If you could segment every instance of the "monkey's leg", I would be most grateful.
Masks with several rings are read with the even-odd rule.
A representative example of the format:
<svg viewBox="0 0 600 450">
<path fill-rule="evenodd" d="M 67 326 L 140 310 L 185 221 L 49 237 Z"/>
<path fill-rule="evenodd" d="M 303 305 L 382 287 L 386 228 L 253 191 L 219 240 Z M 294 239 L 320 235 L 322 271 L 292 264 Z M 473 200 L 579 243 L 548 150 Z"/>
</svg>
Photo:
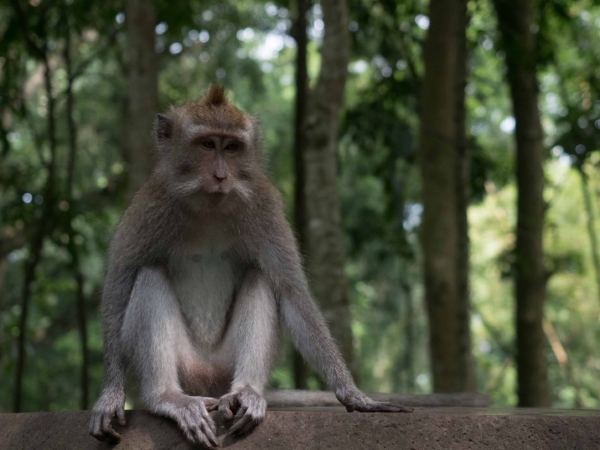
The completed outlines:
<svg viewBox="0 0 600 450">
<path fill-rule="evenodd" d="M 230 392 L 220 399 L 219 410 L 227 420 L 234 419 L 229 433 L 241 435 L 246 434 L 262 422 L 265 416 L 267 403 L 263 397 L 264 386 L 267 382 L 277 352 L 278 334 L 278 325 L 277 306 L 271 290 L 261 273 L 255 270 L 249 270 L 246 274 L 240 290 L 236 298 L 231 322 L 223 346 L 223 353 L 234 356 L 235 366 L 234 377 Z"/>
<path fill-rule="evenodd" d="M 216 431 L 214 423 L 207 410 L 206 404 L 216 406 L 216 400 L 203 397 L 188 396 L 183 393 L 178 380 L 178 366 L 180 361 L 198 358 L 187 334 L 187 328 L 174 292 L 164 268 L 146 267 L 139 271 L 125 315 L 122 332 L 122 338 L 126 354 L 129 355 L 129 363 L 140 382 L 141 394 L 143 400 L 150 409 L 157 414 L 173 419 L 179 426 L 190 441 L 209 447 L 217 446 Z"/>
</svg>

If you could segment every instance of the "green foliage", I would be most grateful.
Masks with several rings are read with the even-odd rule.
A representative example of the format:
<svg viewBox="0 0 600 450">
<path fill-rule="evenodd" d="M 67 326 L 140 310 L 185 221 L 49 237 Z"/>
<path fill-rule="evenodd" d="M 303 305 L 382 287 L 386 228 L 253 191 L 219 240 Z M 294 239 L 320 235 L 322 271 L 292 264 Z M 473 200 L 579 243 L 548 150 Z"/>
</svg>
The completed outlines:
<svg viewBox="0 0 600 450">
<path fill-rule="evenodd" d="M 11 410 L 17 335 L 27 333 L 27 354 L 24 407 L 28 411 L 79 408 L 81 355 L 75 304 L 75 287 L 63 223 L 70 210 L 85 281 L 89 328 L 91 399 L 99 393 L 102 347 L 98 305 L 107 241 L 125 205 L 123 181 L 128 169 L 122 146 L 125 103 L 126 38 L 123 21 L 123 1 L 81 2 L 23 2 L 27 27 L 35 43 L 47 47 L 52 71 L 52 92 L 57 105 L 58 181 L 53 231 L 46 241 L 36 278 L 27 330 L 19 330 L 20 296 L 28 247 L 14 250 L 0 267 L 0 369 L 4 381 L 0 386 L 0 411 Z M 348 260 L 347 268 L 360 382 L 367 391 L 430 392 L 427 336 L 418 237 L 421 211 L 419 174 L 416 165 L 419 85 L 422 73 L 421 48 L 427 22 L 425 1 L 351 0 L 351 29 L 354 47 L 340 139 L 339 183 Z M 589 176 L 594 210 L 598 218 L 600 111 L 598 63 L 600 8 L 588 0 L 540 1 L 539 30 L 540 103 L 549 152 L 546 166 L 548 211 L 545 242 L 550 273 L 546 319 L 555 333 L 547 346 L 553 405 L 598 407 L 600 391 L 596 382 L 600 368 L 598 353 L 600 296 L 596 282 L 579 172 L 582 168 Z M 161 109 L 197 98 L 211 80 L 224 84 L 234 102 L 263 121 L 264 151 L 271 175 L 291 211 L 294 186 L 292 154 L 295 44 L 289 34 L 293 13 L 284 2 L 170 2 L 158 1 L 157 55 L 161 68 L 159 84 Z M 496 405 L 515 405 L 516 375 L 513 359 L 513 298 L 510 257 L 514 244 L 515 198 L 512 116 L 507 88 L 503 80 L 504 54 L 498 49 L 495 17 L 489 1 L 471 1 L 468 35 L 470 50 L 467 106 L 471 161 L 472 325 L 478 390 L 491 395 Z M 48 104 L 40 59 L 24 39 L 23 25 L 9 1 L 0 2 L 0 226 L 29 238 L 40 216 L 49 152 L 47 133 Z M 77 76 L 73 86 L 79 150 L 74 183 L 74 202 L 64 205 L 68 133 L 65 114 L 66 74 L 63 53 L 68 32 Z M 310 74 L 318 73 L 319 8 L 310 12 Z M 272 386 L 292 387 L 291 364 L 286 356 L 272 376 Z"/>
</svg>

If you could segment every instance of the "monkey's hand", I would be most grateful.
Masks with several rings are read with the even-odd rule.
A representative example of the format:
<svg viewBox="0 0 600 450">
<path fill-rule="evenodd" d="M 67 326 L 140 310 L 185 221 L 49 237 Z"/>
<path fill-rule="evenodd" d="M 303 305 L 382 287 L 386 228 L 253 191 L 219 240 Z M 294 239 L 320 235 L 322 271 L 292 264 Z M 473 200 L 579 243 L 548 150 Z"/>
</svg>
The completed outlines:
<svg viewBox="0 0 600 450">
<path fill-rule="evenodd" d="M 119 424 L 124 426 L 126 424 L 124 407 L 125 405 L 125 394 L 123 390 L 117 389 L 104 389 L 101 394 L 93 409 L 89 429 L 89 434 L 101 441 L 112 443 L 118 443 L 121 439 L 121 435 L 112 428 L 111 420 L 117 416 Z"/>
<path fill-rule="evenodd" d="M 218 400 L 212 398 L 178 395 L 165 398 L 153 407 L 155 413 L 168 417 L 174 420 L 190 442 L 201 445 L 204 448 L 214 448 L 218 446 L 216 427 L 208 412 L 217 408 L 218 404 Z"/>
<path fill-rule="evenodd" d="M 350 388 L 338 388 L 335 393 L 337 398 L 346 408 L 348 412 L 358 411 L 363 412 L 413 412 L 412 408 L 399 405 L 393 405 L 387 402 L 378 402 L 371 399 L 365 395 L 356 387 L 352 387 Z"/>
<path fill-rule="evenodd" d="M 229 434 L 241 436 L 248 434 L 250 432 L 263 421 L 265 417 L 267 404 L 265 399 L 253 389 L 248 386 L 230 393 L 220 398 L 218 409 L 225 419 L 229 421 L 233 419 L 233 424 L 229 430 Z"/>
</svg>

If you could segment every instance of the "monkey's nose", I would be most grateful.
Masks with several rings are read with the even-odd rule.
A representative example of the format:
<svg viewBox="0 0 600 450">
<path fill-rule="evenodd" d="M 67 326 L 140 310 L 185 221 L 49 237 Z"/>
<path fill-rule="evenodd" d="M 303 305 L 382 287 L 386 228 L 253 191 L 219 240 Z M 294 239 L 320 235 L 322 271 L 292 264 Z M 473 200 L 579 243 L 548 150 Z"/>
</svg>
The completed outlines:
<svg viewBox="0 0 600 450">
<path fill-rule="evenodd" d="M 224 181 L 227 177 L 225 174 L 216 174 L 215 172 L 214 177 L 219 183 L 220 183 Z"/>
</svg>

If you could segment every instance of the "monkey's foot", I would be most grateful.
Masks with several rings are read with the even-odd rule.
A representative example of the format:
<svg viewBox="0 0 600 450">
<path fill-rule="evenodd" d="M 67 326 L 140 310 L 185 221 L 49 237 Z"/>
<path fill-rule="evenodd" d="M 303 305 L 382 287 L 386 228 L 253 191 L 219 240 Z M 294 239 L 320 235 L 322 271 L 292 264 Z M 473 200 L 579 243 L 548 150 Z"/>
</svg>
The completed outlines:
<svg viewBox="0 0 600 450">
<path fill-rule="evenodd" d="M 348 391 L 342 390 L 336 391 L 336 396 L 341 403 L 345 406 L 348 412 L 358 411 L 361 412 L 381 412 L 404 413 L 412 413 L 414 408 L 407 407 L 400 405 L 396 405 L 386 402 L 378 402 L 371 399 L 365 395 L 358 389 L 353 389 Z"/>
<path fill-rule="evenodd" d="M 172 395 L 162 398 L 158 404 L 154 405 L 152 409 L 156 413 L 170 418 L 174 420 L 190 442 L 204 446 L 206 448 L 214 448 L 218 446 L 216 434 L 216 428 L 213 420 L 208 413 L 208 409 L 213 410 L 217 408 L 218 404 L 218 400 L 212 398 L 181 395 Z"/>
<path fill-rule="evenodd" d="M 220 398 L 219 406 L 218 408 L 223 417 L 228 421 L 233 419 L 233 424 L 229 430 L 229 434 L 240 436 L 246 435 L 250 432 L 263 421 L 265 417 L 267 404 L 265 399 L 253 389 L 250 387 L 246 387 L 239 390 L 234 391 Z"/>
<path fill-rule="evenodd" d="M 114 430 L 111 423 L 113 418 L 117 416 L 119 424 L 123 426 L 126 424 L 124 407 L 125 403 L 125 395 L 123 391 L 111 390 L 105 390 L 101 395 L 93 409 L 89 429 L 89 434 L 101 441 L 107 442 L 112 444 L 117 443 L 121 440 L 121 435 Z"/>
</svg>

